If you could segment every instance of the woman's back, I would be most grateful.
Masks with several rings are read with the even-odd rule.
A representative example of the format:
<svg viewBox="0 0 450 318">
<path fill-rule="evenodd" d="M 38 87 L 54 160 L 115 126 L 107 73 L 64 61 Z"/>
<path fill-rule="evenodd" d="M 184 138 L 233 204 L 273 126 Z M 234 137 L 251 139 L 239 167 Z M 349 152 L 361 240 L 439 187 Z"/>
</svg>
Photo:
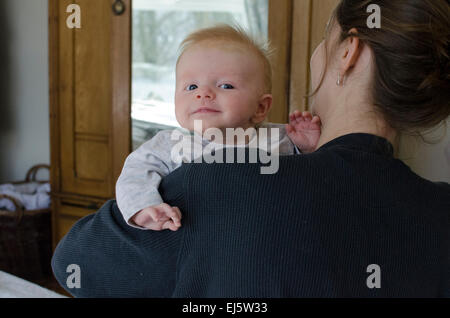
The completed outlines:
<svg viewBox="0 0 450 318">
<path fill-rule="evenodd" d="M 384 139 L 366 134 L 352 134 L 335 139 L 311 155 L 281 157 L 279 171 L 273 175 L 259 175 L 259 165 L 225 165 L 190 165 L 186 167 L 186 207 L 183 219 L 183 234 L 178 261 L 178 278 L 174 293 L 176 297 L 433 297 L 450 296 L 450 185 L 436 184 L 420 178 L 399 160 L 393 159 L 391 146 Z"/>
</svg>

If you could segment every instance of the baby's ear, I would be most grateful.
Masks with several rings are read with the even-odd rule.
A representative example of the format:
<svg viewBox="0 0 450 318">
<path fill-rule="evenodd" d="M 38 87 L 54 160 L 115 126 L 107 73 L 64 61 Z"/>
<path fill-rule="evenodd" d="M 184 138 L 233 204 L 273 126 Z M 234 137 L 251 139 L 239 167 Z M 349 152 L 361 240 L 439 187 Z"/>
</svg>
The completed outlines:
<svg viewBox="0 0 450 318">
<path fill-rule="evenodd" d="M 273 98 L 274 97 L 270 94 L 264 94 L 264 95 L 260 97 L 258 107 L 255 113 L 252 118 L 252 122 L 255 124 L 259 124 L 265 120 L 272 106 Z"/>
</svg>

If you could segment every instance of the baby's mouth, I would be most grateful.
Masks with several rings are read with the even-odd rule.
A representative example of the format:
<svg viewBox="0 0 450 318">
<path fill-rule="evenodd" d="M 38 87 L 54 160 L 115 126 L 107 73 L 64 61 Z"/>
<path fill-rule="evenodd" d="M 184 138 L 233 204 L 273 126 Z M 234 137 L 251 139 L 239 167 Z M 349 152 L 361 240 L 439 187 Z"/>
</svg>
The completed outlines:
<svg viewBox="0 0 450 318">
<path fill-rule="evenodd" d="M 212 108 L 206 107 L 202 107 L 198 108 L 195 112 L 194 110 L 193 114 L 211 113 L 217 113 L 221 112 L 217 110 Z"/>
</svg>

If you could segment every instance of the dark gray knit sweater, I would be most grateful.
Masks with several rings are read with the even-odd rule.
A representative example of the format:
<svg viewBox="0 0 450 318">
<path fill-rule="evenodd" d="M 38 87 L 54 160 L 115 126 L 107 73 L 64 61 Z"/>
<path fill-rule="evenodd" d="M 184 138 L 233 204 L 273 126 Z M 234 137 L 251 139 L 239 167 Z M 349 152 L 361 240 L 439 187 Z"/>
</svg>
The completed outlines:
<svg viewBox="0 0 450 318">
<path fill-rule="evenodd" d="M 420 178 L 400 161 L 393 158 L 391 145 L 384 139 L 369 134 L 350 134 L 331 141 L 312 154 L 281 157 L 279 172 L 273 175 L 260 175 L 260 164 L 185 164 L 165 178 L 159 189 L 166 203 L 180 207 L 183 214 L 182 227 L 176 232 L 139 230 L 126 225 L 113 199 L 106 203 L 98 212 L 79 221 L 57 247 L 52 262 L 54 273 L 60 284 L 75 296 L 88 297 L 450 297 L 450 185 L 443 183 L 434 183 Z M 65 271 L 70 264 L 79 264 L 81 288 L 67 288 L 66 281 L 70 274 Z M 376 264 L 380 271 L 367 270 L 370 264 Z M 377 289 L 368 281 L 380 283 Z"/>
</svg>

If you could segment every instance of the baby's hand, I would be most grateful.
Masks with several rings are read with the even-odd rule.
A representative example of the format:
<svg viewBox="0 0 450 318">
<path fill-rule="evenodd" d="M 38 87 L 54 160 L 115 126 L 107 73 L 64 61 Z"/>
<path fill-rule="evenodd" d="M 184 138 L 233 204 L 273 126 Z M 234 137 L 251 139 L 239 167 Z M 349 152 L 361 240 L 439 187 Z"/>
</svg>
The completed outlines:
<svg viewBox="0 0 450 318">
<path fill-rule="evenodd" d="M 312 117 L 312 115 L 308 112 L 294 111 L 289 117 L 289 124 L 286 124 L 286 131 L 288 135 L 294 144 L 304 153 L 309 153 L 314 151 L 317 145 L 321 132 L 321 125 L 320 118 L 317 116 Z"/>
<path fill-rule="evenodd" d="M 163 203 L 158 205 L 145 208 L 134 215 L 131 219 L 136 225 L 152 230 L 161 231 L 159 230 L 169 229 L 173 231 L 177 231 L 181 225 L 181 218 L 182 218 L 180 210 L 176 207 L 172 207 L 165 203 Z"/>
</svg>

